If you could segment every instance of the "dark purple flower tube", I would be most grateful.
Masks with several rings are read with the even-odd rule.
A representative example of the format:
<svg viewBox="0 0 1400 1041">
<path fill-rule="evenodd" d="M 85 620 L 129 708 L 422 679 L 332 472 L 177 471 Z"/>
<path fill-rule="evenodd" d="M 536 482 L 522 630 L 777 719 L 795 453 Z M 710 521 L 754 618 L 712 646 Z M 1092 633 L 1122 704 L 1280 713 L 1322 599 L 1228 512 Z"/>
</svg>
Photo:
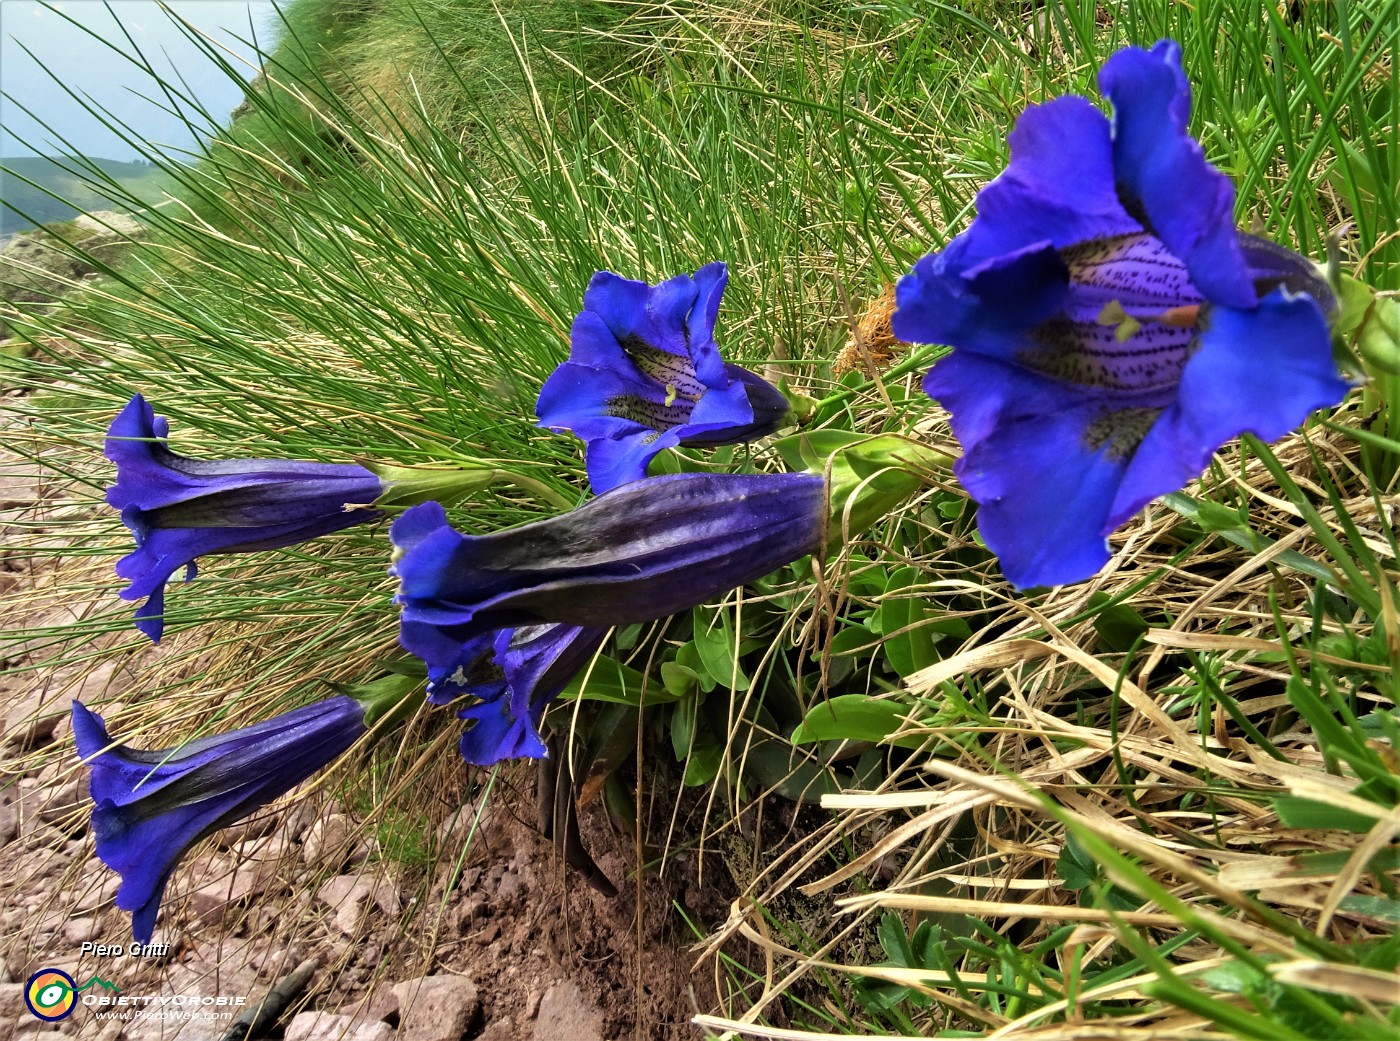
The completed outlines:
<svg viewBox="0 0 1400 1041">
<path fill-rule="evenodd" d="M 288 546 L 377 518 L 378 511 L 346 508 L 374 503 L 384 489 L 380 478 L 359 465 L 259 459 L 200 461 L 175 454 L 167 448 L 168 423 L 138 394 L 129 402 L 110 427 L 104 450 L 118 468 L 117 482 L 107 489 L 107 502 L 121 511 L 122 520 L 136 537 L 137 550 L 118 561 L 116 573 L 131 583 L 119 594 L 126 600 L 146 599 L 135 614 L 136 626 L 156 643 L 163 633 L 164 584 L 182 566 L 187 582 L 195 576 L 195 559 L 209 553 L 245 553 Z"/>
<path fill-rule="evenodd" d="M 656 477 L 624 485 L 554 518 L 483 536 L 464 536 L 449 526 L 441 506 L 429 502 L 406 511 L 392 526 L 402 613 L 400 643 L 434 669 L 453 669 L 465 645 L 497 630 L 550 623 L 599 628 L 658 619 L 700 604 L 818 550 L 825 509 L 825 480 L 814 474 L 741 475 L 689 473 Z"/>
<path fill-rule="evenodd" d="M 570 359 L 556 369 L 543 386 L 537 406 L 541 427 L 571 431 L 586 442 L 586 464 L 593 491 L 600 493 L 645 476 L 649 461 L 663 450 L 680 445 L 723 445 L 755 440 L 779 428 L 790 412 L 785 395 L 752 371 L 723 361 L 714 338 L 714 326 L 728 273 L 724 262 L 713 262 L 690 275 L 679 275 L 653 286 L 605 271 L 596 272 L 584 294 L 584 308 L 572 323 Z"/>
<path fill-rule="evenodd" d="M 197 840 L 242 818 L 285 793 L 339 757 L 366 733 L 365 708 L 352 697 L 338 696 L 226 734 L 201 738 L 169 750 L 144 750 L 113 744 L 101 718 L 76 700 L 73 704 L 73 727 L 79 753 L 91 766 L 90 792 L 95 804 L 92 817 L 99 859 L 122 876 L 115 906 L 131 912 L 134 938 L 144 943 L 151 939 L 161 898 L 176 864 Z"/>
</svg>

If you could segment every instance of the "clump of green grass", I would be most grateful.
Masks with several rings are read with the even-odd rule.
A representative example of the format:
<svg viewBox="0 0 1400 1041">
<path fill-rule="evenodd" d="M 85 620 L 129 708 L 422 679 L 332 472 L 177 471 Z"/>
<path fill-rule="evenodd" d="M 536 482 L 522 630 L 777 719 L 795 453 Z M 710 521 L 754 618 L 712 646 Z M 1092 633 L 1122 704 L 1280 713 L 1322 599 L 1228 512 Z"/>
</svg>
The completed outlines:
<svg viewBox="0 0 1400 1041">
<path fill-rule="evenodd" d="M 545 493 L 492 488 L 455 517 L 477 532 L 537 518 L 583 496 L 576 446 L 533 427 L 534 394 L 567 349 L 567 327 L 596 268 L 652 280 L 723 258 L 732 269 L 718 336 L 731 359 L 772 373 L 814 400 L 807 427 L 952 440 L 917 384 L 927 356 L 907 356 L 875 380 L 831 368 L 864 308 L 916 258 L 965 227 L 977 188 L 1005 165 L 1005 133 L 1024 106 L 1090 83 L 1117 46 L 1178 38 L 1195 88 L 1194 131 L 1239 187 L 1239 220 L 1320 259 L 1332 234 L 1359 277 L 1393 292 L 1400 263 L 1395 184 L 1400 91 L 1393 55 L 1400 24 L 1388 3 L 1302 4 L 1296 19 L 1268 4 L 1049 4 L 1026 21 L 1021 6 L 799 3 L 481 7 L 381 4 L 328 33 L 321 6 L 300 0 L 243 120 L 192 168 L 167 163 L 179 203 L 152 211 L 153 241 L 58 316 L 13 315 L 34 350 L 5 376 L 34 395 L 6 406 L 32 424 L 16 447 L 65 481 L 16 546 L 29 567 L 63 567 L 8 609 L 25 619 L 79 597 L 90 605 L 76 622 L 10 625 L 31 674 L 121 655 L 138 679 L 123 718 L 134 735 L 252 718 L 378 673 L 397 655 L 383 531 L 358 530 L 261 559 L 216 560 L 168 599 L 169 647 L 154 655 L 132 632 L 106 570 L 127 534 L 95 504 L 106 475 L 97 448 L 107 419 L 137 389 L 169 417 L 180 452 L 408 462 L 493 458 L 529 469 Z M 614 773 L 640 743 L 643 778 L 674 763 L 681 782 L 706 793 L 700 836 L 647 836 L 647 843 L 717 842 L 779 804 L 826 805 L 832 823 L 791 837 L 745 885 L 756 902 L 706 940 L 705 950 L 733 984 L 705 1028 L 775 1037 L 773 1023 L 845 1035 L 1389 1037 L 1396 1028 L 1395 973 L 1397 746 L 1393 380 L 1379 377 L 1330 419 L 1271 450 L 1253 443 L 1223 454 L 1203 482 L 1126 526 L 1114 564 L 1092 582 L 1025 599 L 1001 583 L 962 491 L 945 480 L 850 546 L 818 575 L 796 567 L 686 617 L 620 632 L 571 695 L 604 703 L 586 735 L 591 784 L 630 812 Z M 382 761 L 372 788 L 406 800 L 379 819 L 386 852 L 419 862 L 411 773 L 422 744 Z M 797 888 L 838 917 L 831 934 L 774 919 Z M 764 448 L 713 457 L 717 465 L 777 468 L 782 461 Z M 870 923 L 841 937 L 846 911 Z"/>
</svg>

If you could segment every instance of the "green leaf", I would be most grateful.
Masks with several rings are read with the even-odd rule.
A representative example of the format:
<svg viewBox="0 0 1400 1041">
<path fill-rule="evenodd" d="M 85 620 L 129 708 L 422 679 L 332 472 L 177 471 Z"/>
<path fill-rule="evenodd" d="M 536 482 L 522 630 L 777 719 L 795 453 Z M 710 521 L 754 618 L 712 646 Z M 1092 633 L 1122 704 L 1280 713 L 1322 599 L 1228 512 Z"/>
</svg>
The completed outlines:
<svg viewBox="0 0 1400 1041">
<path fill-rule="evenodd" d="M 754 785 L 771 790 L 783 798 L 808 805 L 818 805 L 823 795 L 838 793 L 843 787 L 830 769 L 818 763 L 786 742 L 761 740 L 751 745 L 744 759 L 744 783 L 748 784 L 751 775 Z M 849 776 L 843 782 L 849 785 Z"/>
<path fill-rule="evenodd" d="M 694 634 L 693 643 L 705 670 L 716 683 L 727 689 L 738 691 L 748 690 L 750 680 L 738 666 L 735 656 L 737 642 L 730 621 L 729 613 L 722 609 L 712 614 L 704 609 L 697 608 L 694 618 Z M 713 625 L 708 624 L 711 617 L 715 621 Z"/>
<path fill-rule="evenodd" d="M 640 707 L 644 689 L 647 704 L 669 703 L 677 700 L 675 696 L 656 683 L 647 684 L 644 674 L 607 656 L 599 656 L 591 671 L 585 669 L 568 684 L 561 693 L 565 697 L 581 697 L 586 699 Z"/>
<path fill-rule="evenodd" d="M 903 920 L 896 914 L 888 911 L 883 914 L 877 927 L 877 936 L 888 959 L 894 966 L 910 968 L 920 967 L 916 963 Z"/>
<path fill-rule="evenodd" d="M 1248 528 L 1247 519 L 1236 510 L 1210 500 L 1198 500 L 1196 522 L 1204 532 L 1220 532 L 1244 530 Z"/>
<path fill-rule="evenodd" d="M 1349 849 L 1327 852 L 1311 853 L 1298 855 L 1292 858 L 1300 876 L 1337 874 L 1344 869 L 1355 853 Z M 1400 871 L 1400 847 L 1392 846 L 1376 852 L 1367 863 L 1366 868 L 1369 872 L 1386 873 Z"/>
<path fill-rule="evenodd" d="M 933 630 L 924 624 L 932 615 L 921 595 L 903 595 L 903 591 L 916 587 L 924 579 L 921 571 L 913 567 L 900 567 L 891 574 L 885 592 L 886 598 L 877 611 L 879 632 L 898 635 L 887 636 L 882 647 L 890 663 L 901 677 L 907 677 L 938 661 Z"/>
<path fill-rule="evenodd" d="M 839 449 L 861 440 L 869 440 L 869 436 L 835 428 L 827 428 L 803 432 L 773 441 L 773 446 L 779 453 L 790 470 L 797 471 L 810 470 L 819 473 L 823 472 L 828 458 Z"/>
<path fill-rule="evenodd" d="M 1236 961 L 1231 961 L 1200 973 L 1197 978 L 1219 992 L 1235 994 L 1243 994 L 1256 993 L 1269 979 L 1257 969 Z"/>
<path fill-rule="evenodd" d="M 880 699 L 864 694 L 839 695 L 813 707 L 792 734 L 792 744 L 808 744 L 828 740 L 883 742 L 899 728 L 904 718 L 910 714 L 911 707 L 903 702 L 891 699 Z M 911 735 L 893 742 L 901 747 L 918 748 L 924 744 L 924 738 Z"/>
<path fill-rule="evenodd" d="M 879 649 L 876 634 L 866 627 L 853 625 L 844 628 L 835 634 L 830 641 L 830 653 L 834 658 L 854 654 L 870 655 Z M 814 659 L 819 659 L 821 654 L 813 654 Z"/>
<path fill-rule="evenodd" d="M 1093 619 L 1094 628 L 1108 650 L 1115 652 L 1127 652 L 1150 627 L 1140 613 L 1127 604 L 1117 604 L 1105 607 L 1111 597 L 1099 591 L 1091 596 L 1089 604 L 1091 608 L 1103 607 Z"/>
<path fill-rule="evenodd" d="M 678 698 L 684 698 L 697 692 L 700 686 L 700 678 L 694 670 L 677 662 L 663 662 L 660 667 L 660 671 L 663 687 L 670 693 Z"/>
<path fill-rule="evenodd" d="M 1362 357 L 1376 368 L 1390 375 L 1400 374 L 1400 301 L 1392 297 L 1378 297 L 1358 334 L 1358 350 Z"/>
<path fill-rule="evenodd" d="M 1377 896 L 1356 894 L 1343 898 L 1339 905 L 1341 909 L 1400 924 L 1400 900 Z"/>
<path fill-rule="evenodd" d="M 692 750 L 687 760 L 682 783 L 688 787 L 699 787 L 710 783 L 718 774 L 724 752 L 724 746 L 717 744 L 700 746 Z"/>
<path fill-rule="evenodd" d="M 688 669 L 696 675 L 701 689 L 707 693 L 713 690 L 717 684 L 715 679 L 709 672 L 701 659 L 697 646 L 694 642 L 687 642 L 677 650 L 675 662 L 678 666 Z"/>
<path fill-rule="evenodd" d="M 1061 851 L 1056 863 L 1056 873 L 1063 882 L 1066 888 L 1075 892 L 1086 888 L 1098 879 L 1098 871 L 1084 865 L 1075 856 L 1068 841 Z"/>
<path fill-rule="evenodd" d="M 1329 830 L 1362 833 L 1370 832 L 1378 819 L 1325 803 L 1296 796 L 1282 795 L 1273 797 L 1272 803 L 1279 820 L 1285 827 L 1310 830 Z"/>
<path fill-rule="evenodd" d="M 673 751 L 677 761 L 684 761 L 691 750 L 695 735 L 699 703 L 697 698 L 687 698 L 677 703 L 671 718 L 670 732 Z"/>
</svg>

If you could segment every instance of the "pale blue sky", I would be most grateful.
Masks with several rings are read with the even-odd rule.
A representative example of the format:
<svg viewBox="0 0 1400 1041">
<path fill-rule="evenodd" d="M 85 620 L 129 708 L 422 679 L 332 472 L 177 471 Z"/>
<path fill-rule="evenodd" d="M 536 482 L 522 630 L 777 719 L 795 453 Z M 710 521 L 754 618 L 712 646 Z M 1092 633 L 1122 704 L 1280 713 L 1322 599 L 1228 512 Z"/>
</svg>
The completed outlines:
<svg viewBox="0 0 1400 1041">
<path fill-rule="evenodd" d="M 244 59 L 251 60 L 254 49 L 239 40 L 255 39 L 261 49 L 270 49 L 280 24 L 272 0 L 170 0 L 164 6 L 156 0 L 0 0 L 0 92 L 0 156 L 79 154 L 128 161 L 138 157 L 138 151 L 107 128 L 64 91 L 63 86 L 110 113 L 109 120 L 129 125 L 133 136 L 173 155 L 196 148 L 196 141 L 181 118 L 161 109 L 172 107 L 149 72 L 125 57 L 133 48 L 122 33 L 124 28 L 156 73 L 196 99 L 221 126 L 243 97 L 238 86 L 191 40 L 163 7 Z M 256 70 L 226 54 L 246 79 Z M 27 108 L 53 129 L 47 131 L 23 109 Z M 196 111 L 187 113 L 196 126 L 205 123 Z M 58 83 L 35 63 L 35 59 L 57 77 Z"/>
</svg>

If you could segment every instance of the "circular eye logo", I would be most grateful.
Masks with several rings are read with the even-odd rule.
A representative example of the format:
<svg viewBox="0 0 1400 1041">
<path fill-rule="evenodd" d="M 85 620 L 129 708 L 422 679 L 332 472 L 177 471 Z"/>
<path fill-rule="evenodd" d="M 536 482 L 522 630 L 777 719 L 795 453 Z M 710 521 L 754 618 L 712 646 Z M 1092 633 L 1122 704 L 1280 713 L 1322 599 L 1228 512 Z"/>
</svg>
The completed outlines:
<svg viewBox="0 0 1400 1041">
<path fill-rule="evenodd" d="M 37 1018 L 47 1021 L 57 1021 L 69 1016 L 75 1006 L 77 987 L 73 978 L 61 969 L 42 969 L 31 976 L 26 986 L 24 997 L 29 1011 Z"/>
</svg>

